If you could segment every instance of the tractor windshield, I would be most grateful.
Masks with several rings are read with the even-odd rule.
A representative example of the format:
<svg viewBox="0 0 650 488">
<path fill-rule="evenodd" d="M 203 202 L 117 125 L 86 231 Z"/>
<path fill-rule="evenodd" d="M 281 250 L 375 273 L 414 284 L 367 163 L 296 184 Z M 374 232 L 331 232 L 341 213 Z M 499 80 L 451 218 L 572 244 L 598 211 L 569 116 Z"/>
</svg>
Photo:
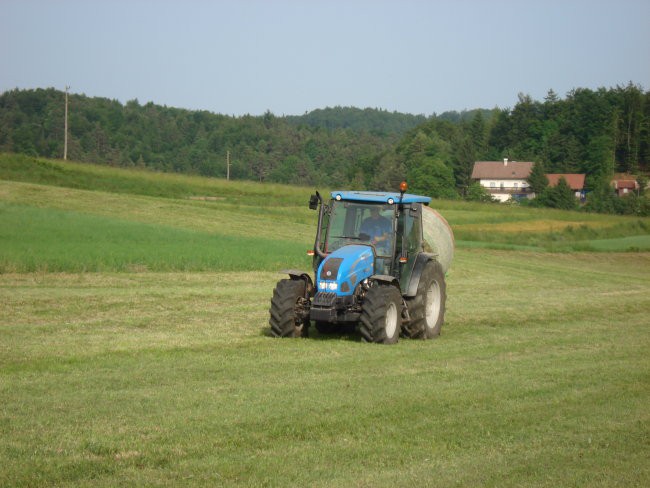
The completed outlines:
<svg viewBox="0 0 650 488">
<path fill-rule="evenodd" d="M 324 249 L 327 254 L 347 245 L 352 244 L 372 244 L 375 248 L 378 257 L 393 257 L 395 206 L 386 204 L 374 204 L 345 201 L 333 201 L 331 211 Z"/>
</svg>

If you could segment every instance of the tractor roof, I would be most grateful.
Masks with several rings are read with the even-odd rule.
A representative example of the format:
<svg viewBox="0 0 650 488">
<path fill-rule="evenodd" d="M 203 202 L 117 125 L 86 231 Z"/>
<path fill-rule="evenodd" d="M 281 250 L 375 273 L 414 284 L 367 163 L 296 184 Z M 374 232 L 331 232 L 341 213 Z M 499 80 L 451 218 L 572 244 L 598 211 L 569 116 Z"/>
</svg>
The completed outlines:
<svg viewBox="0 0 650 488">
<path fill-rule="evenodd" d="M 350 201 L 359 201 L 373 203 L 398 203 L 400 200 L 400 192 L 385 192 L 363 191 L 332 191 L 331 194 L 332 199 Z M 430 197 L 416 195 L 405 193 L 402 198 L 402 203 L 421 203 L 428 205 L 431 200 Z"/>
</svg>

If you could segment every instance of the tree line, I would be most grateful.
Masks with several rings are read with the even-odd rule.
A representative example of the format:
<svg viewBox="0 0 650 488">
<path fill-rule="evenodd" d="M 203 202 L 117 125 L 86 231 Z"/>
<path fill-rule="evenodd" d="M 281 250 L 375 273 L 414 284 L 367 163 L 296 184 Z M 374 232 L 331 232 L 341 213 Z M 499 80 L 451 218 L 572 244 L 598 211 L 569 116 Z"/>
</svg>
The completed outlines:
<svg viewBox="0 0 650 488">
<path fill-rule="evenodd" d="M 356 164 L 371 166 L 371 161 L 394 145 L 406 129 L 417 126 L 425 118 L 373 109 L 334 108 L 298 117 L 278 117 L 268 111 L 262 116 L 229 116 L 203 111 L 191 111 L 132 100 L 123 104 L 116 100 L 73 94 L 69 96 L 69 126 L 68 159 L 115 166 L 148 168 L 153 170 L 223 177 L 227 174 L 227 154 L 231 163 L 230 174 L 231 178 L 285 183 L 342 186 L 360 182 L 356 180 Z M 55 89 L 10 90 L 0 95 L 0 151 L 56 158 L 62 158 L 64 139 L 64 93 Z"/>
<path fill-rule="evenodd" d="M 537 162 L 549 173 L 587 173 L 587 186 L 595 191 L 616 172 L 645 173 L 650 159 L 650 93 L 631 82 L 624 86 L 597 89 L 575 88 L 562 98 L 551 90 L 541 102 L 521 93 L 514 108 L 479 109 L 428 116 L 349 107 L 338 107 L 315 110 L 300 116 L 277 116 L 268 111 L 260 116 L 233 116 L 168 107 L 134 100 L 122 104 L 118 101 L 76 94 L 70 95 L 68 158 L 80 161 L 119 166 L 138 166 L 156 170 L 224 177 L 229 153 L 231 178 L 364 189 L 393 189 L 406 176 L 412 190 L 440 198 L 481 198 L 471 180 L 472 164 L 478 160 L 525 160 Z M 58 158 L 63 154 L 64 93 L 56 89 L 15 90 L 0 94 L 0 150 Z"/>
</svg>

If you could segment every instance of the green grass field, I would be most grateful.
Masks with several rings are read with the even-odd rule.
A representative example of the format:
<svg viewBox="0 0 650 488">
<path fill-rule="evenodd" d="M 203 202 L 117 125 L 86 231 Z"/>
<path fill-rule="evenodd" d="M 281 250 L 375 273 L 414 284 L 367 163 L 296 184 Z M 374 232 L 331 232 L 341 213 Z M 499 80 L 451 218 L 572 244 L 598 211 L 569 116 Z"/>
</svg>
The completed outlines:
<svg viewBox="0 0 650 488">
<path fill-rule="evenodd" d="M 305 251 L 313 240 L 315 214 L 306 208 L 309 190 L 124 171 L 2 156 L 0 165 L 0 486 L 438 486 L 648 486 L 650 482 L 650 255 L 646 220 L 437 201 L 437 206 L 463 238 L 448 276 L 447 314 L 442 336 L 434 341 L 401 341 L 395 346 L 364 345 L 356 333 L 281 341 L 269 337 L 267 312 L 278 269 L 310 266 Z M 65 168 L 70 174 L 51 183 L 33 176 L 33 165 Z M 133 191 L 113 191 L 106 180 L 132 180 Z M 193 196 L 218 197 L 219 187 L 233 198 L 194 201 Z M 151 180 L 158 182 L 158 194 L 143 190 Z M 603 252 L 574 252 L 584 243 Z M 512 231 L 512 223 L 529 223 L 523 232 Z M 563 252 L 548 252 L 552 241 Z M 485 237 L 496 225 L 498 237 Z M 172 194 L 167 184 L 185 191 Z"/>
</svg>

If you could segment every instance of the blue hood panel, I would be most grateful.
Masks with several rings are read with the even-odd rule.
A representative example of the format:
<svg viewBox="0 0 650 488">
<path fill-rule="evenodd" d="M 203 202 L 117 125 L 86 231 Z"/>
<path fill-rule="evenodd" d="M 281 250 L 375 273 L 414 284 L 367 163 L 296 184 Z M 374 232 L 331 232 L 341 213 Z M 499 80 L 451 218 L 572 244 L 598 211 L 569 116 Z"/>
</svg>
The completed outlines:
<svg viewBox="0 0 650 488">
<path fill-rule="evenodd" d="M 336 290 L 337 296 L 347 296 L 352 295 L 358 283 L 374 274 L 374 255 L 372 247 L 364 245 L 348 245 L 338 249 L 329 255 L 319 266 L 316 278 L 317 287 L 319 291 L 334 291 L 330 289 L 323 289 L 320 285 L 321 282 L 331 283 L 335 281 L 338 285 Z"/>
</svg>

